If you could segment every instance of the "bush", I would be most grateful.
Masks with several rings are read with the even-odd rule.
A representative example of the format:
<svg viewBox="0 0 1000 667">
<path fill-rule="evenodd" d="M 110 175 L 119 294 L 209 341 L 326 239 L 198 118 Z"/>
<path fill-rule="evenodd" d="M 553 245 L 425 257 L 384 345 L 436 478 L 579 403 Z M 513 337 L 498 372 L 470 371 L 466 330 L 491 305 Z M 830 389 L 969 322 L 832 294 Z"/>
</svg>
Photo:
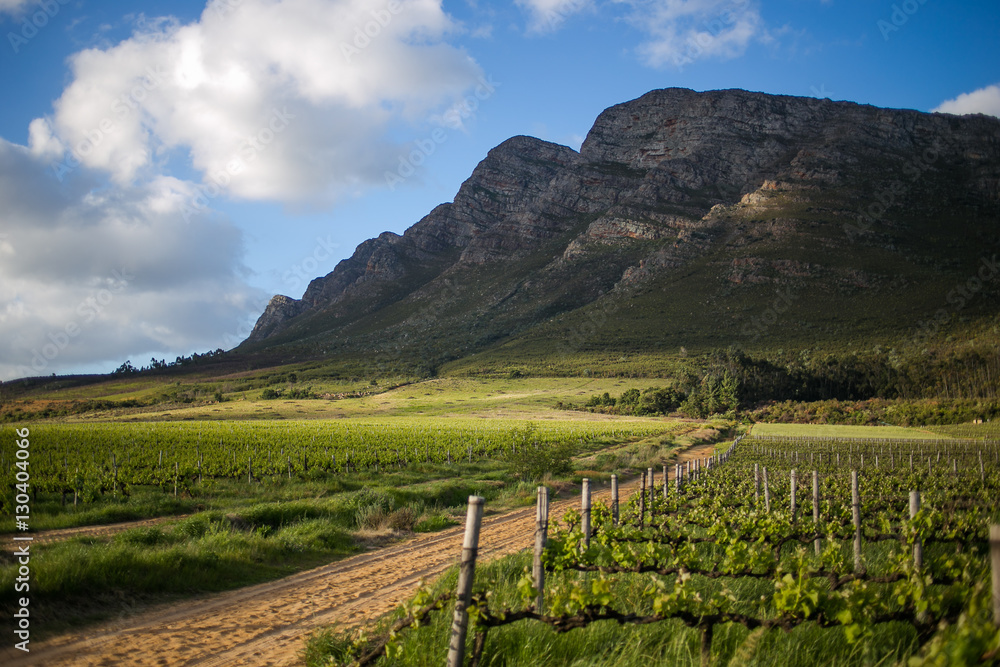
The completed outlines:
<svg viewBox="0 0 1000 667">
<path fill-rule="evenodd" d="M 377 529 L 383 526 L 394 509 L 395 503 L 393 497 L 386 493 L 369 487 L 364 487 L 352 497 L 349 505 L 354 513 L 355 521 L 359 528 L 368 529 Z"/>
<path fill-rule="evenodd" d="M 529 423 L 519 434 L 516 430 L 512 449 L 506 452 L 504 458 L 512 475 L 524 481 L 538 481 L 547 475 L 558 475 L 570 472 L 572 457 L 575 453 L 575 446 L 568 442 L 553 444 L 538 443 L 534 425 Z"/>
<path fill-rule="evenodd" d="M 412 531 L 417 521 L 418 515 L 415 509 L 409 505 L 396 510 L 389 515 L 386 522 L 389 528 L 398 531 Z"/>
</svg>

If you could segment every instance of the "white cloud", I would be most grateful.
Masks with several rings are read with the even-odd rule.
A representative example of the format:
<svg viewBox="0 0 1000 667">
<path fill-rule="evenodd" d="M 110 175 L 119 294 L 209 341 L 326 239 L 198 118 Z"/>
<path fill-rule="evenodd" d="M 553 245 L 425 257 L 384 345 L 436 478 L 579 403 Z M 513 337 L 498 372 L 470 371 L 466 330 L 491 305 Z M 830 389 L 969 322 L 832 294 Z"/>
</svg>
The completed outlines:
<svg viewBox="0 0 1000 667">
<path fill-rule="evenodd" d="M 628 0 L 633 9 L 630 20 L 637 28 L 649 34 L 649 39 L 639 45 L 638 52 L 646 64 L 655 67 L 670 66 L 681 68 L 703 58 L 730 59 L 742 55 L 752 40 L 766 38 L 764 23 L 754 2 L 750 0 Z"/>
<path fill-rule="evenodd" d="M 100 187 L 85 168 L 75 182 L 59 187 L 43 161 L 26 148 L 0 140 L 0 225 L 0 379 L 65 372 L 103 362 L 109 368 L 129 357 L 141 363 L 155 352 L 180 354 L 219 346 L 224 332 L 233 331 L 251 314 L 258 314 L 266 296 L 247 285 L 242 231 L 220 216 L 196 216 L 183 225 L 179 207 L 191 185 L 165 176 L 136 187 Z"/>
<path fill-rule="evenodd" d="M 1000 84 L 994 84 L 969 93 L 964 93 L 951 100 L 947 100 L 932 111 L 959 115 L 980 113 L 1000 117 Z"/>
<path fill-rule="evenodd" d="M 30 4 L 33 0 L 0 0 L 0 13 L 19 14 L 21 10 Z"/>
<path fill-rule="evenodd" d="M 571 16 L 593 8 L 593 0 L 516 0 L 516 4 L 528 13 L 529 20 L 528 25 L 529 32 L 546 33 L 556 30 Z"/>
<path fill-rule="evenodd" d="M 71 56 L 69 82 L 49 114 L 30 122 L 27 147 L 0 141 L 0 379 L 114 365 L 128 357 L 140 364 L 152 354 L 180 354 L 239 343 L 271 296 L 249 286 L 242 230 L 213 210 L 213 197 L 328 205 L 342 195 L 385 184 L 384 172 L 394 170 L 413 127 L 431 124 L 480 85 L 481 69 L 466 53 L 446 41 L 458 28 L 436 0 L 212 0 L 196 23 L 182 24 L 174 19 L 138 17 L 132 37 L 115 45 L 85 50 Z M 25 4 L 0 0 L 0 11 L 10 11 Z"/>
<path fill-rule="evenodd" d="M 353 187 L 381 182 L 400 150 L 384 137 L 398 123 L 423 122 L 475 84 L 482 71 L 467 54 L 443 41 L 456 27 L 436 0 L 212 0 L 196 23 L 181 25 L 171 20 L 144 21 L 133 37 L 111 48 L 84 50 L 71 58 L 72 81 L 55 104 L 54 112 L 32 135 L 31 150 L 44 153 L 61 141 L 79 163 L 108 172 L 119 185 L 153 177 L 180 150 L 207 182 L 213 174 L 225 173 L 229 195 L 247 199 L 331 201 Z M 274 114 L 281 114 L 280 129 L 275 130 Z"/>
</svg>

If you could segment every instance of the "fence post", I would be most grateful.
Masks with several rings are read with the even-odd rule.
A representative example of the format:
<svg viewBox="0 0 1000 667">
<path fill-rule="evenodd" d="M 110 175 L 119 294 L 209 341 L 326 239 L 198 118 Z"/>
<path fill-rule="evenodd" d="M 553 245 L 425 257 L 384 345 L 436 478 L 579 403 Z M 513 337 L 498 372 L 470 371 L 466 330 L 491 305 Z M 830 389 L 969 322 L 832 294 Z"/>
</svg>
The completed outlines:
<svg viewBox="0 0 1000 667">
<path fill-rule="evenodd" d="M 910 491 L 909 498 L 909 517 L 912 522 L 919 510 L 920 504 L 920 495 L 918 491 Z M 922 543 L 918 538 L 913 545 L 913 555 L 915 570 L 922 570 Z"/>
<path fill-rule="evenodd" d="M 612 512 L 613 525 L 617 527 L 619 520 L 619 499 L 618 478 L 616 474 L 611 474 Z"/>
<path fill-rule="evenodd" d="M 760 494 L 760 479 L 759 464 L 754 462 L 754 486 L 755 484 L 754 496 L 755 506 L 759 506 Z"/>
<path fill-rule="evenodd" d="M 460 567 L 454 616 L 451 631 L 447 665 L 451 667 L 462 667 L 463 662 L 468 622 L 468 614 L 467 610 L 471 596 L 484 502 L 482 497 L 470 496 L 468 501 L 467 520 Z"/>
<path fill-rule="evenodd" d="M 545 575 L 542 563 L 542 554 L 547 544 L 547 533 L 549 504 L 548 489 L 544 486 L 538 486 L 537 493 L 536 524 L 535 545 L 533 564 L 533 573 L 535 586 L 538 592 L 536 603 L 536 612 L 541 614 L 544 600 L 544 579 Z"/>
<path fill-rule="evenodd" d="M 646 490 L 646 476 L 643 472 L 640 476 L 641 485 L 639 499 L 639 527 L 643 529 L 645 520 Z"/>
<path fill-rule="evenodd" d="M 819 521 L 820 517 L 819 512 L 819 480 L 818 471 L 814 470 L 812 474 L 813 506 L 813 518 L 817 534 L 819 534 Z M 814 547 L 817 557 L 821 552 L 821 539 L 817 537 L 814 541 Z"/>
<path fill-rule="evenodd" d="M 792 517 L 792 522 L 795 523 L 796 521 L 797 508 L 796 501 L 797 473 L 796 469 L 792 469 L 790 476 L 790 505 Z"/>
<path fill-rule="evenodd" d="M 666 502 L 668 494 L 668 468 L 665 463 L 663 466 L 663 497 Z"/>
<path fill-rule="evenodd" d="M 853 524 L 855 529 L 854 552 L 854 570 L 859 573 L 862 569 L 861 550 L 861 528 L 860 503 L 858 481 L 858 474 L 857 470 L 852 470 L 851 475 L 852 511 Z"/>
<path fill-rule="evenodd" d="M 994 624 L 1000 627 L 1000 524 L 992 524 L 990 527 L 990 552 L 992 576 L 992 600 Z"/>
<path fill-rule="evenodd" d="M 651 466 L 649 469 L 648 467 L 649 483 L 649 502 L 650 518 L 652 523 L 653 513 L 653 505 L 655 494 L 655 485 L 654 470 Z"/>
<path fill-rule="evenodd" d="M 589 478 L 584 478 L 582 481 L 581 506 L 581 526 L 583 533 L 584 549 L 589 547 L 591 527 L 591 505 L 590 482 Z"/>
<path fill-rule="evenodd" d="M 767 472 L 767 468 L 763 466 L 763 485 L 764 489 L 765 509 L 769 514 L 771 509 L 770 502 L 770 498 L 768 478 Z"/>
</svg>

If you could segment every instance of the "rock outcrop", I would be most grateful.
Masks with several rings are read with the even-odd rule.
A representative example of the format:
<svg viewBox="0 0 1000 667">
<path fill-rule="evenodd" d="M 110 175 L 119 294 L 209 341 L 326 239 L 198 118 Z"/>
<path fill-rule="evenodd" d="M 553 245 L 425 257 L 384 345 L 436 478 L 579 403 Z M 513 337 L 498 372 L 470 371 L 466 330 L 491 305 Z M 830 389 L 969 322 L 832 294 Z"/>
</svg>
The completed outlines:
<svg viewBox="0 0 1000 667">
<path fill-rule="evenodd" d="M 462 321 L 469 350 L 560 313 L 582 307 L 612 290 L 630 288 L 691 263 L 722 243 L 739 256 L 722 258 L 713 266 L 728 286 L 757 285 L 863 270 L 859 266 L 827 271 L 810 258 L 747 255 L 740 248 L 783 243 L 809 225 L 829 228 L 826 250 L 860 239 L 873 246 L 894 248 L 896 234 L 920 234 L 926 222 L 956 203 L 991 217 L 1000 207 L 1000 119 L 983 116 L 962 117 L 733 90 L 705 92 L 665 88 L 608 109 L 599 116 L 579 151 L 529 137 L 513 137 L 492 150 L 461 186 L 453 202 L 440 205 L 401 235 L 385 233 L 362 244 L 329 274 L 312 281 L 301 298 L 274 297 L 246 343 L 290 342 L 305 335 L 338 339 L 353 323 L 391 309 L 394 314 L 379 325 L 405 338 L 408 319 L 428 330 L 427 304 L 434 302 L 434 320 L 446 317 L 440 299 L 464 303 L 470 321 L 455 313 L 453 323 Z M 490 332 L 473 319 L 488 316 L 498 323 Z M 822 260 L 824 248 L 816 247 L 814 260 Z"/>
</svg>

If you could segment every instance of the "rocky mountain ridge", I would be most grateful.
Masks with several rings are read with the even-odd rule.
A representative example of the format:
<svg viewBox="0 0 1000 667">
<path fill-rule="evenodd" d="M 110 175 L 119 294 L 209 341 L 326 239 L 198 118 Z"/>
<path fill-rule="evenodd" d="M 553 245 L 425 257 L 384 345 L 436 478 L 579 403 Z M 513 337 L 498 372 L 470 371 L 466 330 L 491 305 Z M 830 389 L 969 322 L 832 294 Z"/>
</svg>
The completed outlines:
<svg viewBox="0 0 1000 667">
<path fill-rule="evenodd" d="M 1000 119 L 983 116 L 962 117 L 734 90 L 703 92 L 666 88 L 609 108 L 598 117 L 579 151 L 529 137 L 513 137 L 492 150 L 461 186 L 453 202 L 440 205 L 401 235 L 386 233 L 363 243 L 328 275 L 312 280 L 301 299 L 274 296 L 241 350 L 291 346 L 326 354 L 405 348 L 419 338 L 445 331 L 454 357 L 480 350 L 606 300 L 677 280 L 692 271 L 714 288 L 708 306 L 715 308 L 742 287 L 813 281 L 817 290 L 862 289 L 892 280 L 877 265 L 895 265 L 912 286 L 933 278 L 926 271 L 952 270 L 973 260 L 966 256 L 997 244 L 1000 203 Z M 942 259 L 939 239 L 953 234 L 970 234 L 969 244 Z M 377 346 L 371 338 L 394 343 Z"/>
</svg>

